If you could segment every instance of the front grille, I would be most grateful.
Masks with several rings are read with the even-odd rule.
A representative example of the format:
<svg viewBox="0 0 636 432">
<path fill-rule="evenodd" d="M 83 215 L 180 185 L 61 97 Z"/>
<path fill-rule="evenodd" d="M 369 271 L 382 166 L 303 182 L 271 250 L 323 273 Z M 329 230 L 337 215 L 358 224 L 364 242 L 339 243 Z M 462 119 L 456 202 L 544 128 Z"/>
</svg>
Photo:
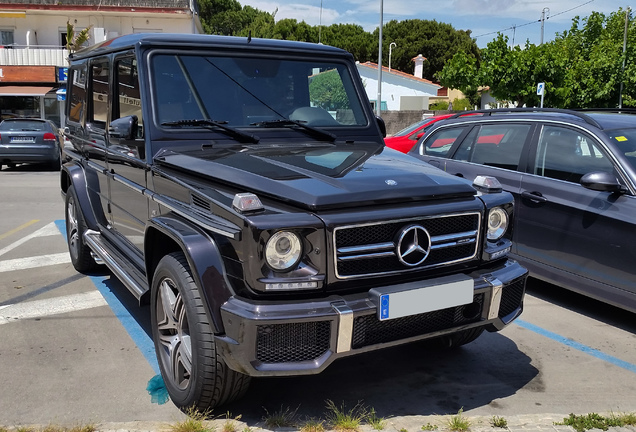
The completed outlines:
<svg viewBox="0 0 636 432">
<path fill-rule="evenodd" d="M 394 273 L 436 267 L 469 260 L 476 256 L 478 246 L 480 219 L 480 213 L 464 213 L 455 215 L 447 215 L 396 221 L 388 221 L 362 225 L 339 227 L 334 230 L 336 273 L 339 278 L 350 278 Z M 428 255 L 421 262 L 405 264 L 398 255 L 398 241 L 405 230 L 415 226 L 423 228 L 428 234 L 429 240 L 419 231 L 419 238 L 422 248 L 430 248 Z"/>
<path fill-rule="evenodd" d="M 380 343 L 386 343 L 439 331 L 478 321 L 480 320 L 484 294 L 476 294 L 473 300 L 473 304 L 459 306 L 431 312 L 384 321 L 380 321 L 375 314 L 361 316 L 354 319 L 354 324 L 352 348 L 356 349 Z"/>
<path fill-rule="evenodd" d="M 521 304 L 525 290 L 525 278 L 521 278 L 505 286 L 503 290 L 498 317 L 502 318 L 515 311 Z"/>
<path fill-rule="evenodd" d="M 313 322 L 261 325 L 257 326 L 257 342 L 256 359 L 264 363 L 283 363 L 309 361 L 317 359 L 329 349 L 331 333 L 331 321 L 317 321 Z"/>
</svg>

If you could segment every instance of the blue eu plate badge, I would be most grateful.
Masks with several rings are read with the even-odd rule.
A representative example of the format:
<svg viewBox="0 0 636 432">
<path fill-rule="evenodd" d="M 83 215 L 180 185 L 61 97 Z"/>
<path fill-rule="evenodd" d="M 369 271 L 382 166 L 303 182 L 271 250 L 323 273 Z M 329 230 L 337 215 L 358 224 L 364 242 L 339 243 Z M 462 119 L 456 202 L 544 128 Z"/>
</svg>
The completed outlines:
<svg viewBox="0 0 636 432">
<path fill-rule="evenodd" d="M 389 296 L 390 295 L 387 294 L 380 296 L 380 316 L 382 320 L 389 318 Z"/>
</svg>

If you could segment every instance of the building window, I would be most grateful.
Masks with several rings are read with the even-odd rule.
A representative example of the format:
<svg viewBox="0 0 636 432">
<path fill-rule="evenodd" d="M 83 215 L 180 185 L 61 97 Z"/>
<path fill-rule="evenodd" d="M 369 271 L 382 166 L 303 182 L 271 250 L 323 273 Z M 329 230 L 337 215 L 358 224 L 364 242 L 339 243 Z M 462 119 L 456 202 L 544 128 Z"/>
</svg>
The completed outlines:
<svg viewBox="0 0 636 432">
<path fill-rule="evenodd" d="M 0 30 L 0 46 L 4 46 L 13 45 L 14 43 L 14 31 L 12 30 Z"/>
</svg>

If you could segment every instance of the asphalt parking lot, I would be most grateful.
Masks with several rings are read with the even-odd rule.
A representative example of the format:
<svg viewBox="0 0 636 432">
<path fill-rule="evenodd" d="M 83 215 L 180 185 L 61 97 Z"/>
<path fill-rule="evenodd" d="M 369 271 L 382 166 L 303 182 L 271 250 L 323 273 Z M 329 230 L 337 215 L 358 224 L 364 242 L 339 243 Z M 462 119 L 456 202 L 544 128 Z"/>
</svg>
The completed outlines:
<svg viewBox="0 0 636 432">
<path fill-rule="evenodd" d="M 221 411 L 239 415 L 248 425 L 260 422 L 265 414 L 285 407 L 298 408 L 299 416 L 322 417 L 327 399 L 353 407 L 359 400 L 376 411 L 379 416 L 392 418 L 397 425 L 404 419 L 435 414 L 452 414 L 463 408 L 466 414 L 476 416 L 507 416 L 636 411 L 636 320 L 632 314 L 531 279 L 522 318 L 498 334 L 486 334 L 465 347 L 449 352 L 434 351 L 422 343 L 342 359 L 317 376 L 253 380 L 248 396 Z M 155 404 L 145 387 L 158 371 L 150 336 L 148 307 L 138 307 L 135 300 L 115 278 L 107 274 L 79 275 L 69 262 L 64 235 L 64 206 L 60 197 L 57 173 L 19 167 L 1 170 L 0 267 L 0 383 L 0 425 L 94 422 L 128 422 L 133 421 L 172 422 L 184 416 L 171 403 Z"/>
</svg>

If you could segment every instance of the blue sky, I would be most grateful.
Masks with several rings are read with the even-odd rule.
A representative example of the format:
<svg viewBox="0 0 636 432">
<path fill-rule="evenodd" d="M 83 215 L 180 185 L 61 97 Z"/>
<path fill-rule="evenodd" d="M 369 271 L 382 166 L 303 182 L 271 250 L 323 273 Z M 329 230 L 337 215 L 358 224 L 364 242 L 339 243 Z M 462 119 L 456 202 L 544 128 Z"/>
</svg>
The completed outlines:
<svg viewBox="0 0 636 432">
<path fill-rule="evenodd" d="M 455 29 L 472 30 L 472 36 L 476 38 L 478 46 L 484 48 L 487 43 L 495 38 L 498 31 L 508 36 L 511 43 L 524 45 L 527 38 L 532 43 L 539 44 L 541 37 L 541 18 L 543 9 L 548 8 L 544 25 L 544 41 L 552 40 L 555 34 L 570 29 L 574 16 L 586 17 L 593 11 L 602 12 L 608 15 L 613 12 L 631 5 L 629 0 L 496 0 L 383 0 L 384 22 L 392 20 L 421 19 L 435 20 L 453 25 Z M 238 0 L 243 5 L 249 5 L 264 11 L 271 12 L 277 10 L 276 19 L 293 18 L 311 25 L 328 25 L 336 23 L 351 23 L 361 25 L 366 31 L 372 31 L 378 27 L 380 18 L 380 0 Z"/>
</svg>

